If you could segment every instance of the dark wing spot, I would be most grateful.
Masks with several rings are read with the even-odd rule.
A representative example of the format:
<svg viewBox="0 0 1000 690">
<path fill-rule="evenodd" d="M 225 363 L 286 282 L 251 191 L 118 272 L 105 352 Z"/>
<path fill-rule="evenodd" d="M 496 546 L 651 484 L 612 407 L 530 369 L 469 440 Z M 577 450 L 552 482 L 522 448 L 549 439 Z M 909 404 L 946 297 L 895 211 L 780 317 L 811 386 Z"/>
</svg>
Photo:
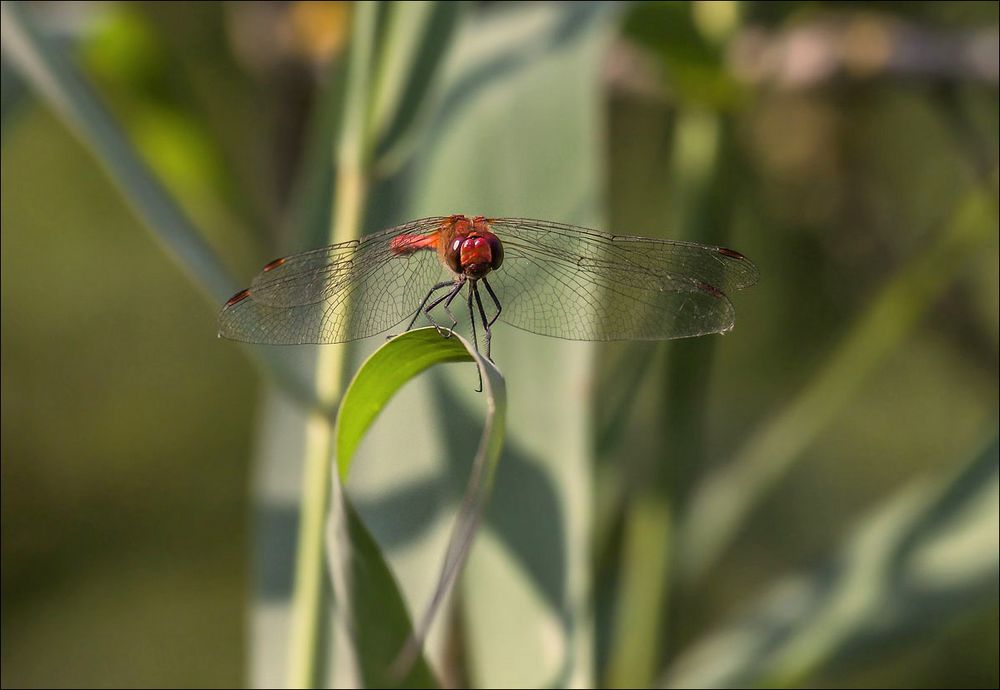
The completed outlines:
<svg viewBox="0 0 1000 690">
<path fill-rule="evenodd" d="M 274 260 L 265 265 L 262 270 L 263 272 L 267 272 L 282 265 L 287 259 L 283 257 Z"/>
<path fill-rule="evenodd" d="M 745 256 L 738 252 L 737 251 L 722 247 L 720 247 L 715 250 L 719 253 L 725 256 L 740 260 L 748 260 Z"/>
<path fill-rule="evenodd" d="M 248 289 L 244 289 L 232 296 L 226 303 L 224 308 L 228 308 L 242 301 L 250 296 L 250 292 Z"/>
<path fill-rule="evenodd" d="M 724 298 L 725 294 L 720 290 L 710 284 L 698 280 L 697 284 L 698 288 L 704 292 L 716 298 Z"/>
</svg>

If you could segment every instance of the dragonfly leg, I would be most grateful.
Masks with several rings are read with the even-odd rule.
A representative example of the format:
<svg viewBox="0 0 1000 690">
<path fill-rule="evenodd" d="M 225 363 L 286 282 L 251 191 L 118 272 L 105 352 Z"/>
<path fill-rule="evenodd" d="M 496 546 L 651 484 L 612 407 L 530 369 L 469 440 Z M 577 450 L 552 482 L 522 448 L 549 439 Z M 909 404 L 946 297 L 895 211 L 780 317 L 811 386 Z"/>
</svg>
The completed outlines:
<svg viewBox="0 0 1000 690">
<path fill-rule="evenodd" d="M 476 283 L 472 283 L 471 290 L 473 292 L 485 333 L 486 355 L 487 359 L 492 362 L 491 353 L 491 327 L 492 321 L 488 321 Z"/>
<path fill-rule="evenodd" d="M 431 324 L 442 337 L 450 337 L 451 331 L 444 328 L 435 320 L 431 313 L 434 308 L 446 300 L 450 301 L 461 289 L 464 285 L 465 279 L 448 284 L 454 286 L 451 291 L 428 304 L 422 310 Z"/>
<path fill-rule="evenodd" d="M 468 299 L 468 306 L 474 346 L 477 353 L 479 352 L 478 345 L 478 340 L 476 332 L 475 317 L 473 307 L 473 303 L 475 288 L 475 282 L 473 281 L 470 285 Z M 483 387 L 482 372 L 477 362 L 477 371 L 479 378 L 479 382 L 478 387 L 475 392 L 483 392 Z"/>
<path fill-rule="evenodd" d="M 454 284 L 454 281 L 443 281 L 433 286 L 429 291 L 414 314 L 414 315 L 404 331 L 411 330 L 420 314 L 422 313 L 426 304 L 433 294 L 439 290 Z M 395 335 L 391 335 L 386 338 L 391 339 Z"/>
<path fill-rule="evenodd" d="M 498 319 L 502 311 L 502 305 L 489 284 L 485 277 L 481 279 L 488 293 L 496 306 L 497 311 L 489 321 L 487 326 L 491 327 Z"/>
<path fill-rule="evenodd" d="M 458 323 L 458 321 L 451 311 L 450 306 L 452 302 L 459 293 L 462 286 L 467 281 L 463 278 L 458 284 L 458 289 L 452 291 L 448 297 L 444 304 L 444 309 L 452 321 L 447 337 L 450 337 L 454 332 L 454 330 Z"/>
</svg>

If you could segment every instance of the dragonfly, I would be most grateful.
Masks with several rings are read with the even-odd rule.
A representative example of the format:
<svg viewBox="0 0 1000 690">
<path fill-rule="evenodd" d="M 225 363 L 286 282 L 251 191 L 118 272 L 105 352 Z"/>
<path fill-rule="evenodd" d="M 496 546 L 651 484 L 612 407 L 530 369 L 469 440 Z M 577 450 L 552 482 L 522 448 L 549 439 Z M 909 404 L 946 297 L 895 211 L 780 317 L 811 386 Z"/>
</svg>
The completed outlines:
<svg viewBox="0 0 1000 690">
<path fill-rule="evenodd" d="M 492 361 L 491 336 L 497 320 L 535 334 L 571 340 L 663 340 L 729 332 L 736 321 L 729 293 L 755 284 L 759 271 L 747 257 L 732 249 L 691 242 L 612 234 L 573 225 L 531 219 L 454 215 L 416 220 L 359 238 L 268 262 L 248 287 L 227 300 L 219 316 L 219 336 L 238 341 L 274 345 L 343 343 L 383 333 L 409 320 L 406 330 L 412 329 L 422 314 L 445 338 L 459 325 L 451 306 L 464 290 L 475 349 L 479 352 L 476 319 L 484 333 L 485 356 Z M 442 306 L 450 323 L 442 323 L 433 311 Z"/>
</svg>

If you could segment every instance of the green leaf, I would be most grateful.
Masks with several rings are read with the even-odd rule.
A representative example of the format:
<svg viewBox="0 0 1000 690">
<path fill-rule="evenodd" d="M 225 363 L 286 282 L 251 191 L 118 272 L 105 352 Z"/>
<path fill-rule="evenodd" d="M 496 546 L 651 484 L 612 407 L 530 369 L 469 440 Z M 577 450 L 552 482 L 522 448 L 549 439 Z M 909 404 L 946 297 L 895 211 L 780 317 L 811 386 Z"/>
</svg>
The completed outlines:
<svg viewBox="0 0 1000 690">
<path fill-rule="evenodd" d="M 363 364 L 344 395 L 335 433 L 337 463 L 341 481 L 346 483 L 355 451 L 370 426 L 398 389 L 411 379 L 435 364 L 451 362 L 473 362 L 473 356 L 460 338 L 443 338 L 431 327 L 406 332 L 379 349 Z"/>
<path fill-rule="evenodd" d="M 336 621 L 346 627 L 344 638 L 350 645 L 362 680 L 361 687 L 436 687 L 436 682 L 422 655 L 416 658 L 404 674 L 393 674 L 391 666 L 398 653 L 412 636 L 410 619 L 402 596 L 376 542 L 344 494 L 340 483 L 335 477 L 328 521 L 328 537 L 331 575 L 335 594 L 335 604 L 342 615 Z"/>
<path fill-rule="evenodd" d="M 349 628 L 345 640 L 354 646 L 353 652 L 365 687 L 389 684 L 424 685 L 429 673 L 420 651 L 438 609 L 452 589 L 470 551 L 502 448 L 506 413 L 506 392 L 503 378 L 491 362 L 480 356 L 470 343 L 457 334 L 445 339 L 432 327 L 405 332 L 384 345 L 366 360 L 345 393 L 335 429 L 338 475 L 334 477 L 328 532 L 331 573 L 336 598 Z M 402 598 L 377 545 L 343 496 L 342 482 L 346 481 L 358 445 L 383 408 L 403 385 L 437 363 L 475 362 L 482 374 L 483 392 L 487 400 L 487 414 L 465 494 L 454 525 L 433 595 L 415 630 L 411 632 Z"/>
<path fill-rule="evenodd" d="M 996 437 L 953 475 L 934 481 L 916 480 L 888 500 L 870 516 L 864 517 L 839 553 L 815 572 L 787 578 L 774 585 L 752 609 L 681 655 L 663 682 L 670 687 L 796 687 L 810 685 L 811 676 L 821 669 L 850 662 L 898 639 L 935 631 L 962 613 L 982 610 L 983 600 L 996 598 L 1000 554 L 997 537 L 1000 460 Z"/>
</svg>

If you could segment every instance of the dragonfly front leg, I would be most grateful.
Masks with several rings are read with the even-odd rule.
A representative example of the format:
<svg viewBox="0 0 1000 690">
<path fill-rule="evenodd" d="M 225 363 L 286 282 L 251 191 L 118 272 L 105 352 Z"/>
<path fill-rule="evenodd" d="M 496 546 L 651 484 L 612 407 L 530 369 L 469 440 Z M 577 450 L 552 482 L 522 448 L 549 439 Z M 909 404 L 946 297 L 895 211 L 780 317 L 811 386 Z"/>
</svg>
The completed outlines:
<svg viewBox="0 0 1000 690">
<path fill-rule="evenodd" d="M 433 294 L 439 290 L 454 284 L 453 281 L 442 281 L 431 288 L 421 303 L 405 330 L 408 331 L 412 329 L 418 317 L 424 310 L 426 304 Z M 389 338 L 395 337 L 391 335 L 387 337 Z"/>
<path fill-rule="evenodd" d="M 457 322 L 446 305 L 446 309 L 453 320 L 452 328 L 446 331 L 434 318 L 431 313 L 434 308 L 445 301 L 449 304 L 460 291 L 465 283 L 464 277 L 448 285 L 453 285 L 453 289 L 448 293 L 436 299 L 431 303 L 426 305 L 422 310 L 430 322 L 442 337 L 450 337 Z"/>
<path fill-rule="evenodd" d="M 444 309 L 452 321 L 447 338 L 453 334 L 454 330 L 458 323 L 457 319 L 451 311 L 450 306 L 452 302 L 458 295 L 462 286 L 465 284 L 466 280 L 464 278 L 457 283 L 457 288 L 450 293 L 444 304 Z"/>
</svg>

